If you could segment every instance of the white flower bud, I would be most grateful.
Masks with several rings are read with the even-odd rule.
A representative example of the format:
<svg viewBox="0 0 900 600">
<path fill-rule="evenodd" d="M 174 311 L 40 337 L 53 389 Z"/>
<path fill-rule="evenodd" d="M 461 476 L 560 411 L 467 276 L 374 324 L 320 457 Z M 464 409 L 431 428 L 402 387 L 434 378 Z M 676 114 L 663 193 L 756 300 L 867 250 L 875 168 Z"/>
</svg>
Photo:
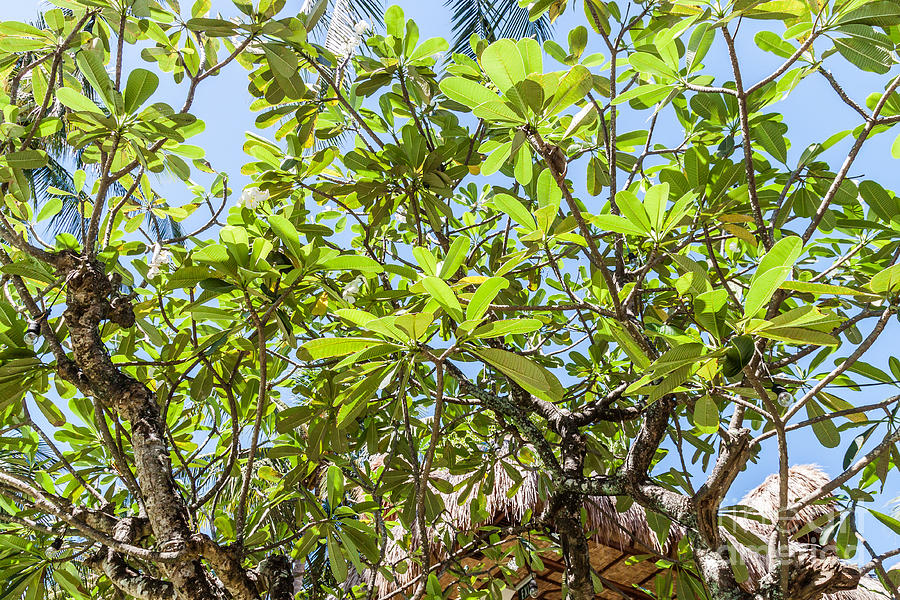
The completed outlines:
<svg viewBox="0 0 900 600">
<path fill-rule="evenodd" d="M 270 195 L 268 191 L 261 190 L 258 188 L 246 188 L 241 195 L 238 204 L 251 210 L 255 210 L 261 203 L 269 199 Z"/>
<path fill-rule="evenodd" d="M 155 243 L 153 247 L 153 252 L 152 257 L 149 263 L 149 269 L 147 275 L 147 279 L 151 279 L 160 274 L 160 268 L 162 264 L 170 264 L 172 260 L 172 253 L 168 249 L 164 249 L 159 243 Z"/>
<path fill-rule="evenodd" d="M 350 304 L 355 304 L 356 296 L 360 293 L 361 287 L 365 282 L 365 277 L 359 276 L 347 284 L 342 291 L 342 298 Z"/>
</svg>

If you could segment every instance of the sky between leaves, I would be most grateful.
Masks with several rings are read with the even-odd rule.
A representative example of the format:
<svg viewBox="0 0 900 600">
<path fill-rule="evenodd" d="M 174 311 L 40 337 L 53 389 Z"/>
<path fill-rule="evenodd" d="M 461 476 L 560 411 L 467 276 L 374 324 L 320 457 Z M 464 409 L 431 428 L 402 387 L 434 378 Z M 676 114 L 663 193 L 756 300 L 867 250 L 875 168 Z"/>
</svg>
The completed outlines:
<svg viewBox="0 0 900 600">
<path fill-rule="evenodd" d="M 235 64 L 199 87 L 193 113 L 206 123 L 206 130 L 191 142 L 206 149 L 208 159 L 218 171 L 228 172 L 236 203 L 240 189 L 250 181 L 239 173 L 246 158 L 242 150 L 246 131 L 253 131 L 255 116 L 249 109 L 251 98 L 247 91 L 247 73 Z M 832 133 L 858 125 L 858 117 L 835 97 L 824 78 L 808 77 L 792 94 L 789 100 L 772 108 L 781 112 L 789 129 L 787 136 L 793 144 L 789 150 L 789 160 L 795 160 L 810 143 L 823 140 Z M 880 181 L 886 188 L 900 190 L 900 160 L 892 159 L 890 150 L 894 135 L 881 135 L 865 143 L 850 178 L 868 178 Z M 791 464 L 816 463 L 832 476 L 840 472 L 846 444 L 834 450 L 825 449 L 815 439 L 810 428 L 788 435 Z M 421 39 L 437 36 L 451 38 L 450 12 L 440 0 L 387 0 L 385 5 L 400 4 L 408 18 L 415 20 L 421 31 Z M 752 43 L 755 31 L 745 24 L 736 37 L 737 51 L 745 81 L 755 81 L 767 75 L 780 64 L 780 59 L 770 54 L 764 54 Z M 739 476 L 725 505 L 737 503 L 743 494 L 778 469 L 773 437 L 761 454 L 762 459 Z M 864 105 L 866 95 L 879 89 L 876 77 L 850 68 L 834 73 L 851 97 Z M 900 547 L 900 538 L 862 510 L 857 516 L 861 533 L 879 546 Z M 33 20 L 46 3 L 41 0 L 0 0 L 0 20 Z M 855 404 L 876 402 L 900 392 L 897 386 L 872 386 L 858 391 L 836 388 L 829 391 Z M 888 333 L 880 338 L 868 353 L 870 363 L 888 372 L 888 356 L 900 354 L 900 342 Z M 730 66 L 723 47 L 714 46 L 705 61 L 718 78 L 719 83 L 730 80 Z M 583 22 L 581 7 L 570 8 L 555 24 L 555 37 L 563 46 L 569 30 Z M 900 497 L 900 478 L 894 476 L 873 508 L 888 513 L 894 512 L 893 498 Z M 162 178 L 154 186 L 174 204 L 187 194 L 181 181 Z M 662 114 L 656 128 L 658 142 L 680 140 L 677 122 L 671 119 L 669 124 Z M 159 92 L 174 105 L 181 105 L 183 91 L 163 75 Z M 237 13 L 229 0 L 213 0 L 212 11 L 229 17 Z M 585 173 L 572 170 L 569 174 L 581 199 L 590 198 L 584 191 Z M 844 140 L 825 154 L 826 159 L 841 159 L 851 142 Z M 138 53 L 133 51 L 125 59 L 126 69 L 144 66 Z M 300 10 L 304 0 L 287 0 L 284 14 Z M 634 129 L 647 129 L 640 117 L 629 122 L 626 115 L 624 123 Z M 602 51 L 594 35 L 584 54 Z M 563 67 L 547 57 L 548 70 Z M 857 560 L 864 563 L 868 558 L 861 547 Z M 473 180 L 480 186 L 491 179 L 481 177 Z M 194 173 L 198 182 L 204 182 L 203 173 Z M 192 229 L 190 220 L 185 228 Z"/>
</svg>

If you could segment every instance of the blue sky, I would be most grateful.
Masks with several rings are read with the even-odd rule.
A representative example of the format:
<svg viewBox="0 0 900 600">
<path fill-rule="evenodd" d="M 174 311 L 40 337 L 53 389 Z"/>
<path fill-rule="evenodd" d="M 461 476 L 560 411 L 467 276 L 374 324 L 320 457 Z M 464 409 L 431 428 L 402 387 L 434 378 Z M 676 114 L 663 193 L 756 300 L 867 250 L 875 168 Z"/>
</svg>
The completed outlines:
<svg viewBox="0 0 900 600">
<path fill-rule="evenodd" d="M 189 142 L 205 148 L 209 159 L 216 168 L 229 173 L 232 186 L 239 189 L 246 180 L 238 174 L 245 159 L 242 150 L 246 131 L 254 131 L 254 114 L 249 111 L 246 72 L 235 64 L 221 75 L 206 81 L 198 90 L 193 112 L 206 122 L 206 131 Z M 858 117 L 838 99 L 822 77 L 808 77 L 788 100 L 768 108 L 783 113 L 793 144 L 789 154 L 794 161 L 808 144 L 824 140 L 832 133 L 858 125 Z M 900 189 L 898 178 L 898 161 L 891 158 L 890 146 L 897 133 L 888 132 L 867 143 L 851 172 L 852 177 L 876 179 L 889 189 Z M 792 464 L 817 463 L 832 475 L 839 473 L 849 434 L 845 434 L 842 447 L 835 450 L 824 450 L 812 437 L 811 431 L 802 431 L 791 438 L 791 460 Z M 449 12 L 440 0 L 398 1 L 409 17 L 417 21 L 423 38 L 435 36 L 450 37 Z M 738 54 L 746 57 L 742 64 L 744 79 L 748 85 L 765 76 L 781 63 L 781 59 L 758 50 L 753 42 L 753 30 L 745 23 L 737 38 Z M 852 97 L 863 104 L 868 92 L 880 90 L 886 77 L 861 74 L 834 56 L 828 64 Z M 738 478 L 729 501 L 736 502 L 745 491 L 759 483 L 766 475 L 777 471 L 773 440 L 769 440 L 762 454 L 766 459 L 750 467 Z M 872 364 L 887 371 L 888 355 L 897 353 L 900 324 L 893 318 L 886 332 L 870 352 Z M 877 548 L 887 549 L 900 546 L 900 539 L 861 513 L 862 531 Z M 42 3 L 37 0 L 4 0 L 0 15 L 4 19 L 33 19 Z M 859 393 L 836 389 L 830 391 L 855 403 L 874 402 L 897 393 L 897 387 L 868 387 Z M 731 79 L 730 67 L 720 48 L 715 46 L 705 61 L 720 82 Z M 556 28 L 558 40 L 565 45 L 565 35 L 571 26 L 582 23 L 580 3 L 560 19 Z M 895 473 L 885 494 L 871 507 L 890 513 L 889 501 L 900 494 L 900 478 Z M 161 182 L 159 186 L 174 205 L 186 194 L 180 182 Z M 646 129 L 648 113 L 623 118 L 624 125 L 632 129 Z M 181 106 L 183 91 L 170 84 L 163 90 L 172 105 Z M 673 139 L 681 133 L 674 127 L 666 127 L 663 118 L 658 126 L 661 139 Z M 228 0 L 214 0 L 213 7 L 228 16 L 235 12 Z M 835 147 L 828 157 L 833 162 L 839 162 L 849 143 L 845 141 Z M 140 57 L 134 52 L 126 61 L 126 68 L 139 66 Z M 303 0 L 287 0 L 286 11 L 299 10 Z M 592 33 L 592 44 L 585 53 L 601 51 Z M 583 175 L 571 173 L 577 185 L 583 187 Z M 782 24 L 768 20 L 765 26 L 780 29 Z M 547 69 L 561 68 L 546 57 Z M 163 74 L 163 82 L 172 80 Z"/>
</svg>

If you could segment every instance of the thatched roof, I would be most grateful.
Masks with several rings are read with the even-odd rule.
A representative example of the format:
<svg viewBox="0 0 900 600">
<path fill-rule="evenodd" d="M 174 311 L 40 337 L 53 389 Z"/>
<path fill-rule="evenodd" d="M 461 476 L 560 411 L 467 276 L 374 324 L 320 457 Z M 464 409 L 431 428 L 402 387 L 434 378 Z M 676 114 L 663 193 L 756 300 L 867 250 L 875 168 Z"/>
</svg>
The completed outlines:
<svg viewBox="0 0 900 600">
<path fill-rule="evenodd" d="M 644 509 L 634 503 L 620 513 L 613 497 L 593 497 L 584 502 L 590 533 L 591 562 L 605 588 L 600 597 L 606 599 L 646 600 L 651 597 L 644 590 L 653 591 L 656 577 L 668 576 L 669 570 L 657 565 L 656 558 L 674 557 L 674 548 L 685 532 L 675 524 L 661 542 L 651 527 Z M 459 550 L 455 542 L 458 533 L 473 532 L 483 524 L 518 524 L 530 513 L 538 516 L 544 507 L 548 491 L 541 489 L 543 479 L 537 473 L 524 471 L 520 485 L 504 469 L 497 467 L 492 474 L 493 488 L 482 490 L 483 482 L 477 485 L 468 498 L 483 496 L 488 520 L 474 522 L 469 501 L 462 498 L 459 490 L 443 495 L 445 513 L 429 528 L 433 563 L 445 560 Z M 373 582 L 381 599 L 399 600 L 412 594 L 420 573 L 416 561 L 409 559 L 417 544 L 417 535 L 399 526 L 390 535 L 383 565 L 392 576 L 376 575 Z M 771 476 L 740 500 L 748 516 L 734 515 L 734 521 L 764 542 L 773 530 L 778 510 L 778 476 Z M 563 567 L 559 554 L 545 541 L 537 543 L 536 547 L 548 549 L 542 555 L 544 570 L 532 573 L 523 566 L 513 578 L 513 582 L 533 574 L 537 581 L 541 600 L 560 600 Z M 736 537 L 723 529 L 723 535 L 741 555 L 751 577 L 742 584 L 750 592 L 767 571 L 766 544 L 749 543 L 746 535 Z M 439 579 L 445 587 L 453 585 L 466 572 L 479 573 L 476 586 L 486 585 L 500 574 L 499 566 L 480 556 L 469 555 L 454 563 L 453 569 L 444 572 Z M 807 465 L 790 468 L 790 500 L 796 500 L 819 488 L 830 479 L 816 466 Z M 825 600 L 882 600 L 888 597 L 877 583 L 864 578 L 857 590 L 825 596 Z M 835 505 L 826 502 L 806 507 L 791 525 L 791 531 L 797 531 L 807 523 L 834 513 Z M 441 477 L 456 485 L 463 479 L 444 473 Z M 510 538 L 502 547 L 509 548 L 516 542 Z M 364 578 L 371 583 L 371 573 Z"/>
</svg>

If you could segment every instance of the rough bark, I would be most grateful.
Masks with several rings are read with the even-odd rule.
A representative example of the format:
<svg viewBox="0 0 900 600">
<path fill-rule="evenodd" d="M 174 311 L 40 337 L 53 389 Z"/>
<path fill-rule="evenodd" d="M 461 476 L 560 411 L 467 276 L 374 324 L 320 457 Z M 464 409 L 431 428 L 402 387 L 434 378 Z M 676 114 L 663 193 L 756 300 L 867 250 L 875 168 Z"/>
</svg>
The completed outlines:
<svg viewBox="0 0 900 600">
<path fill-rule="evenodd" d="M 94 570 L 105 575 L 118 590 L 131 597 L 141 600 L 172 600 L 175 596 L 174 588 L 172 583 L 144 575 L 129 566 L 123 556 L 112 549 L 104 547 L 86 563 Z M 140 519 L 126 518 L 121 520 L 113 526 L 112 536 L 116 541 L 132 543 L 139 534 L 140 529 L 143 524 Z"/>
<path fill-rule="evenodd" d="M 72 352 L 77 371 L 70 369 L 62 375 L 115 411 L 121 418 L 130 423 L 135 466 L 149 521 L 158 546 L 166 550 L 178 550 L 190 544 L 191 533 L 187 511 L 173 477 L 159 408 L 154 394 L 147 386 L 121 372 L 111 361 L 100 334 L 100 326 L 107 320 L 125 328 L 133 327 L 135 318 L 129 299 L 118 292 L 116 279 L 108 277 L 100 262 L 63 253 L 57 262 L 67 280 L 67 307 L 63 315 L 70 332 Z M 175 598 L 197 600 L 215 599 L 217 594 L 199 559 L 194 557 L 176 563 L 161 565 L 161 569 L 173 586 Z"/>
<path fill-rule="evenodd" d="M 750 430 L 742 429 L 730 429 L 725 435 L 719 449 L 719 455 L 715 465 L 705 484 L 698 490 L 693 499 L 694 509 L 696 514 L 699 533 L 706 545 L 711 548 L 721 547 L 721 540 L 718 523 L 718 511 L 722 501 L 730 489 L 737 475 L 744 467 L 749 456 Z"/>
<path fill-rule="evenodd" d="M 582 495 L 572 492 L 564 492 L 556 495 L 550 510 L 560 539 L 565 567 L 565 580 L 570 598 L 574 600 L 591 600 L 594 596 L 589 547 L 581 517 L 584 500 Z M 561 437 L 562 469 L 567 479 L 583 477 L 584 461 L 586 450 L 586 444 L 583 436 L 576 426 L 571 425 L 566 419 L 555 424 Z"/>
<path fill-rule="evenodd" d="M 268 591 L 268 595 L 271 600 L 291 600 L 294 596 L 294 575 L 291 561 L 283 555 L 272 555 L 262 560 L 256 570 L 260 587 Z"/>
<path fill-rule="evenodd" d="M 825 595 L 841 591 L 855 590 L 858 586 L 861 576 L 858 566 L 845 563 L 832 553 L 818 546 L 794 544 L 791 548 L 791 553 L 788 566 L 788 576 L 787 596 L 788 600 L 818 600 Z M 761 581 L 755 600 L 768 600 L 780 598 L 780 592 L 777 573 L 772 572 Z"/>
</svg>

